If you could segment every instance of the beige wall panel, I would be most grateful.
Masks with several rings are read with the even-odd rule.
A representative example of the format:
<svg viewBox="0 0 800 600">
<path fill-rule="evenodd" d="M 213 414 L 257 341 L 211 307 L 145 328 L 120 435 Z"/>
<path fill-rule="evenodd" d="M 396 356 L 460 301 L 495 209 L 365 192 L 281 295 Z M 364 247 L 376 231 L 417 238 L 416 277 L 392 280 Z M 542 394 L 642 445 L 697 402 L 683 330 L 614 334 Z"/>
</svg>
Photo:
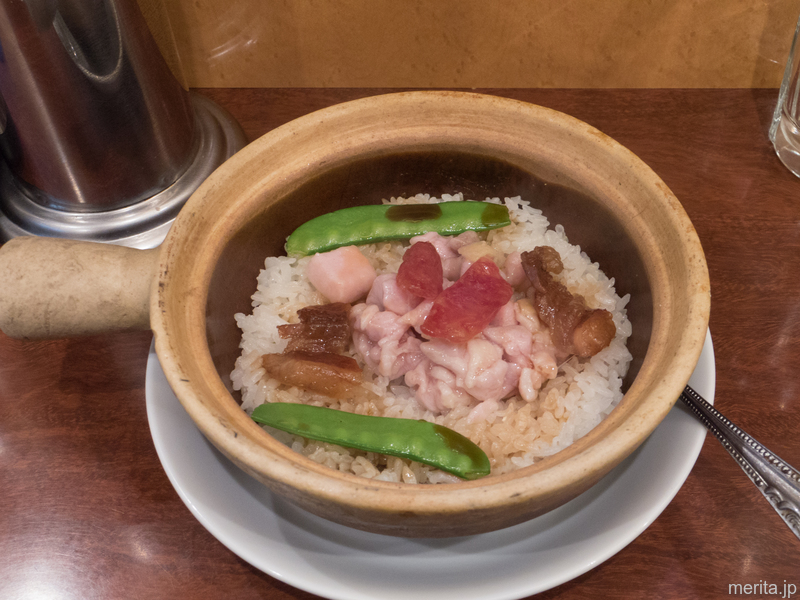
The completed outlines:
<svg viewBox="0 0 800 600">
<path fill-rule="evenodd" d="M 800 7 L 799 3 L 787 0 L 494 0 L 140 0 L 150 25 L 180 79 L 191 87 L 778 87 Z"/>
</svg>

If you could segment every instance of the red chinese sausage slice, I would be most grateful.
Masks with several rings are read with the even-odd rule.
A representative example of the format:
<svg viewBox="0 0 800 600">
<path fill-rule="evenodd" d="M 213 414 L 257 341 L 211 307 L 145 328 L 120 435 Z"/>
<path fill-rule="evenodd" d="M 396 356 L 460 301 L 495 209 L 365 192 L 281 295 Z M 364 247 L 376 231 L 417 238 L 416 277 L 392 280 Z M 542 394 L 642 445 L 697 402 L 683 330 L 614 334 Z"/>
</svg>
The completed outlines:
<svg viewBox="0 0 800 600">
<path fill-rule="evenodd" d="M 483 257 L 472 264 L 456 283 L 443 291 L 436 297 L 428 316 L 422 325 L 421 330 L 424 335 L 434 338 L 443 338 L 455 343 L 462 343 L 466 342 L 482 331 L 490 323 L 501 307 L 509 301 L 513 292 L 512 288 L 501 275 L 499 269 L 491 259 Z"/>
<path fill-rule="evenodd" d="M 429 242 L 421 241 L 410 246 L 404 255 L 396 277 L 396 283 L 402 289 L 428 300 L 433 300 L 443 289 L 443 268 L 441 259 L 433 244 Z"/>
</svg>

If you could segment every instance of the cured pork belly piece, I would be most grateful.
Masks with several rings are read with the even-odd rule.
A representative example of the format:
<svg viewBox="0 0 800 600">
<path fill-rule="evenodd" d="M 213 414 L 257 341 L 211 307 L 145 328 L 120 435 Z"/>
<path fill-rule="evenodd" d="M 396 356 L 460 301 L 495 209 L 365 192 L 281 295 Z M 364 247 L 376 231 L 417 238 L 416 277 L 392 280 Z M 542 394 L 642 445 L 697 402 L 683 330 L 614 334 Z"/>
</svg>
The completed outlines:
<svg viewBox="0 0 800 600">
<path fill-rule="evenodd" d="M 348 318 L 350 305 L 345 303 L 333 303 L 309 306 L 301 309 L 297 312 L 300 323 L 277 326 L 280 338 L 289 339 L 285 352 L 297 351 L 314 352 L 342 353 L 347 349 L 351 332 Z"/>
<path fill-rule="evenodd" d="M 558 349 L 567 354 L 574 354 L 582 358 L 591 357 L 610 344 L 616 334 L 616 330 L 612 316 L 608 311 L 601 309 L 588 309 L 583 298 L 573 294 L 561 283 L 555 280 L 551 275 L 560 273 L 563 269 L 560 256 L 554 248 L 547 246 L 538 246 L 533 251 L 521 253 L 522 267 L 533 286 L 533 303 L 541 320 L 550 328 L 553 342 Z"/>
<path fill-rule="evenodd" d="M 356 360 L 350 357 L 337 354 L 294 351 L 280 354 L 267 354 L 262 356 L 262 364 L 268 375 L 284 384 L 297 387 L 338 399 L 346 399 L 361 394 L 363 377 L 362 372 Z"/>
</svg>

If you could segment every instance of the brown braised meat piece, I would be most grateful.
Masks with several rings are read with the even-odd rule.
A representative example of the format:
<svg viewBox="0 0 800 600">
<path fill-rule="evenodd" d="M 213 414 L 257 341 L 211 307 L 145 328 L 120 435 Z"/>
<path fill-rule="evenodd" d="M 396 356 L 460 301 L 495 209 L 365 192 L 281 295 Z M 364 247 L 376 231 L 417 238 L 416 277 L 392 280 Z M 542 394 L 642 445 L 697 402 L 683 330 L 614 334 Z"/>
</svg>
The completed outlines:
<svg viewBox="0 0 800 600">
<path fill-rule="evenodd" d="M 351 334 L 348 316 L 350 305 L 345 303 L 333 303 L 305 307 L 297 312 L 301 323 L 278 326 L 280 338 L 290 339 L 285 352 L 298 351 L 340 353 L 347 349 Z"/>
<path fill-rule="evenodd" d="M 534 296 L 533 301 L 541 320 L 550 328 L 551 336 L 556 348 L 567 354 L 574 354 L 583 358 L 591 357 L 610 344 L 617 332 L 610 312 L 602 309 L 587 309 L 583 297 L 571 294 L 564 285 L 554 279 L 551 275 L 560 273 L 563 268 L 560 256 L 554 248 L 547 246 L 538 246 L 533 251 L 521 253 L 522 264 L 528 279 L 532 282 Z"/>
<path fill-rule="evenodd" d="M 356 360 L 350 357 L 331 353 L 292 351 L 281 354 L 267 354 L 262 356 L 262 363 L 268 376 L 288 385 L 297 387 L 338 399 L 352 398 L 360 389 L 363 381 L 363 374 Z"/>
</svg>

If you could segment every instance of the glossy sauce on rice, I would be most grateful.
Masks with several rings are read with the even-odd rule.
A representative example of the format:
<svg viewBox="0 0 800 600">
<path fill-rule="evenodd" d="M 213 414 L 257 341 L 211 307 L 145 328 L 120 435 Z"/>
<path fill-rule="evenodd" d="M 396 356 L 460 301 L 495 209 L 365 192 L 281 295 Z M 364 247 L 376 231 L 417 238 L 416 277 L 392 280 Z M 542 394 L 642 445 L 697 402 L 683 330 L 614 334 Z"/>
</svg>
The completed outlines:
<svg viewBox="0 0 800 600">
<path fill-rule="evenodd" d="M 493 476 L 529 465 L 564 448 L 588 432 L 610 413 L 622 397 L 621 385 L 632 358 L 625 345 L 632 329 L 624 311 L 629 297 L 619 298 L 612 282 L 576 245 L 571 245 L 560 225 L 550 229 L 546 217 L 519 197 L 487 200 L 507 205 L 512 225 L 480 235 L 501 256 L 532 250 L 538 246 L 550 246 L 560 254 L 564 269 L 557 277 L 572 293 L 583 297 L 588 307 L 610 311 L 617 331 L 612 343 L 588 360 L 571 357 L 559 365 L 556 377 L 545 382 L 535 399 L 529 402 L 516 395 L 497 403 L 496 408 L 479 419 L 469 417 L 476 405 L 457 405 L 440 415 L 423 407 L 401 377 L 392 381 L 370 370 L 351 345 L 349 352 L 364 368 L 365 384 L 374 394 L 362 401 L 336 400 L 285 385 L 266 377 L 260 358 L 265 354 L 283 352 L 287 342 L 278 335 L 278 326 L 297 322 L 298 309 L 328 301 L 309 283 L 306 273 L 310 257 L 268 257 L 260 274 L 251 315 L 237 314 L 235 319 L 242 332 L 241 352 L 231 376 L 235 390 L 242 390 L 242 408 L 248 412 L 264 402 L 300 402 L 362 414 L 427 420 L 450 428 L 470 438 L 486 452 L 492 464 Z M 340 447 L 269 429 L 270 433 L 295 450 L 324 465 L 367 478 L 406 483 L 438 483 L 458 481 L 457 477 L 420 463 Z M 379 274 L 397 272 L 409 242 L 385 242 L 358 247 Z M 438 199 L 421 194 L 408 198 L 393 198 L 387 203 L 412 204 L 462 200 L 461 194 Z"/>
</svg>

